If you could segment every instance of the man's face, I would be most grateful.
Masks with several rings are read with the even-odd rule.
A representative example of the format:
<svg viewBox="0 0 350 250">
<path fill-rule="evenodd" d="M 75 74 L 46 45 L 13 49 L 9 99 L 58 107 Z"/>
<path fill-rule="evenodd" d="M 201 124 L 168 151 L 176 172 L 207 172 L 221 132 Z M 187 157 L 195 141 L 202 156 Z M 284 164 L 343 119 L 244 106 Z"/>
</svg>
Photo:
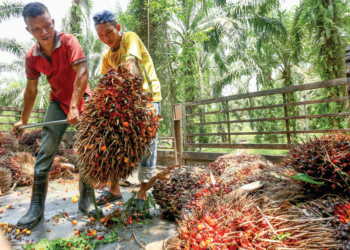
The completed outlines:
<svg viewBox="0 0 350 250">
<path fill-rule="evenodd" d="M 108 22 L 109 23 L 104 23 L 95 25 L 95 28 L 99 37 L 101 41 L 110 47 L 114 48 L 119 45 L 120 40 L 120 36 L 117 29 L 110 23 Z"/>
<path fill-rule="evenodd" d="M 27 31 L 31 33 L 38 42 L 42 45 L 49 45 L 53 43 L 54 43 L 54 20 L 53 20 L 48 12 L 43 13 L 45 14 L 35 17 L 36 18 L 27 17 L 25 21 L 26 21 L 27 27 L 26 26 Z"/>
</svg>

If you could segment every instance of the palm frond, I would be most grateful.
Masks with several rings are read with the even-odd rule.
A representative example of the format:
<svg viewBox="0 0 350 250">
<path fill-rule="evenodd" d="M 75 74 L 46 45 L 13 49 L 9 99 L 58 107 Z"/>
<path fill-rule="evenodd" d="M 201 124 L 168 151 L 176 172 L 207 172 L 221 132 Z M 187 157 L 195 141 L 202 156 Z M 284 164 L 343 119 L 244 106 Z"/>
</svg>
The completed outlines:
<svg viewBox="0 0 350 250">
<path fill-rule="evenodd" d="M 0 63 L 0 73 L 5 72 L 10 72 L 18 74 L 24 74 L 25 72 L 25 64 L 23 60 L 17 59 L 19 60 L 16 60 L 10 64 L 4 63 Z"/>
<path fill-rule="evenodd" d="M 22 10 L 24 6 L 22 2 L 16 1 L 5 1 L 1 4 L 0 5 L 0 23 L 5 22 L 3 21 L 9 20 L 13 18 L 17 18 L 21 16 Z"/>
<path fill-rule="evenodd" d="M 241 79 L 241 76 L 247 75 L 251 75 L 251 68 L 247 67 L 246 66 L 245 64 L 241 62 L 237 62 L 236 64 L 231 66 L 231 70 L 213 84 L 213 96 L 214 98 L 220 96 L 223 89 L 226 86 L 233 83 L 233 81 Z"/>
<path fill-rule="evenodd" d="M 24 91 L 25 87 L 26 86 L 18 86 L 20 87 L 8 88 L 0 92 L 0 102 L 7 106 L 15 106 L 19 103 L 16 103 L 14 100 Z M 22 95 L 22 99 L 23 101 L 23 97 Z"/>
<path fill-rule="evenodd" d="M 0 38 L 0 51 L 12 53 L 13 54 L 19 58 L 24 59 L 27 51 L 25 45 L 17 41 L 16 39 L 12 38 Z"/>
</svg>

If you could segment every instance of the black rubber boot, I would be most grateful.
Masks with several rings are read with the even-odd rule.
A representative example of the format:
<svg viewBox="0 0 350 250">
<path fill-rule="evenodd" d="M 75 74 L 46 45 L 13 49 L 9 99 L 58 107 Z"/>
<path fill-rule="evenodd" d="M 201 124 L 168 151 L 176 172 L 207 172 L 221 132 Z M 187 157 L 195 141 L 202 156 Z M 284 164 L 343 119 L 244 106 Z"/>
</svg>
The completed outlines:
<svg viewBox="0 0 350 250">
<path fill-rule="evenodd" d="M 78 204 L 79 208 L 79 210 L 83 211 L 88 217 L 97 217 L 95 208 L 91 194 L 91 189 L 92 187 L 86 184 L 82 179 L 83 178 L 79 178 L 79 188 L 80 196 Z M 103 215 L 103 211 L 99 208 L 98 209 L 101 216 Z"/>
<path fill-rule="evenodd" d="M 33 185 L 32 192 L 30 207 L 27 213 L 18 221 L 17 226 L 18 229 L 31 229 L 35 227 L 43 216 L 45 208 L 45 201 L 47 193 L 49 174 L 36 174 L 38 175 L 34 175 L 34 181 Z"/>
</svg>

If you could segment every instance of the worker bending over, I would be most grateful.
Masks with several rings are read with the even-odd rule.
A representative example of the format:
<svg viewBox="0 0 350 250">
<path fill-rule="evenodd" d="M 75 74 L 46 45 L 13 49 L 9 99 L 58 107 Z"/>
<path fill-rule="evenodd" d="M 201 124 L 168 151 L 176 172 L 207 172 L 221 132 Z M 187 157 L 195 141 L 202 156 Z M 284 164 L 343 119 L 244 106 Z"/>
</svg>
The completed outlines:
<svg viewBox="0 0 350 250">
<path fill-rule="evenodd" d="M 24 108 L 19 122 L 13 126 L 13 132 L 16 136 L 16 131 L 18 127 L 27 125 L 29 117 L 35 102 L 38 90 L 37 87 L 39 78 L 42 72 L 46 76 L 51 87 L 50 102 L 44 120 L 46 122 L 67 119 L 68 124 L 52 125 L 43 127 L 42 132 L 41 146 L 35 163 L 34 172 L 34 179 L 30 207 L 26 214 L 18 221 L 17 227 L 21 229 L 30 229 L 36 226 L 44 213 L 49 176 L 54 158 L 63 136 L 68 126 L 77 124 L 79 120 L 79 115 L 83 110 L 84 98 L 92 94 L 88 82 L 88 76 L 84 53 L 76 37 L 72 35 L 55 31 L 54 26 L 55 23 L 50 14 L 46 6 L 38 2 L 33 2 L 24 6 L 22 13 L 25 22 L 27 26 L 26 30 L 36 39 L 37 43 L 28 51 L 25 61 L 27 80 L 27 84 L 24 95 Z M 78 205 L 80 210 L 91 216 L 95 216 L 95 212 L 93 202 L 91 196 L 91 188 L 79 178 L 79 185 L 80 197 Z M 21 137 L 24 131 L 25 130 L 21 130 Z"/>
<path fill-rule="evenodd" d="M 115 68 L 120 64 L 128 60 L 134 56 L 143 64 L 152 82 L 154 104 L 157 114 L 160 114 L 160 109 L 161 93 L 160 84 L 156 74 L 153 62 L 148 51 L 136 33 L 130 32 L 120 33 L 120 27 L 117 23 L 113 13 L 107 10 L 104 10 L 96 13 L 93 17 L 95 28 L 100 39 L 104 43 L 109 46 L 108 51 L 104 53 L 102 60 L 101 74 L 105 74 L 109 68 Z M 151 178 L 156 176 L 157 144 L 158 132 L 154 143 L 151 147 L 150 154 L 144 156 L 139 164 L 138 178 L 141 183 L 140 189 L 137 195 L 137 201 L 139 206 L 141 207 L 146 199 L 147 192 L 146 187 Z M 110 187 L 109 191 L 104 191 L 101 196 L 97 197 L 97 204 L 102 205 L 114 200 L 122 199 L 120 191 L 119 183 Z M 149 91 L 148 84 L 144 73 L 143 77 L 144 81 L 143 86 L 144 90 Z"/>
</svg>

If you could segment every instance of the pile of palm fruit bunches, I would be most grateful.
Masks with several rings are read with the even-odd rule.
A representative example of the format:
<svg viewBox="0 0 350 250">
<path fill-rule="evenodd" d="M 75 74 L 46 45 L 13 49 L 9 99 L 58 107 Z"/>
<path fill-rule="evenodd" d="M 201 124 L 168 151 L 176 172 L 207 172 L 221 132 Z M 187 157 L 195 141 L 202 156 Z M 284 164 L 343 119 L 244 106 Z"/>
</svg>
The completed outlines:
<svg viewBox="0 0 350 250">
<path fill-rule="evenodd" d="M 133 171 L 155 139 L 159 124 L 159 119 L 151 102 L 153 100 L 150 94 L 143 89 L 143 82 L 141 77 L 136 74 L 132 74 L 120 65 L 118 68 L 109 70 L 100 80 L 99 84 L 94 90 L 91 98 L 85 106 L 77 134 L 76 149 L 80 155 L 79 165 L 81 166 L 80 175 L 89 183 L 93 185 L 103 185 L 109 181 L 113 184 L 119 179 L 126 179 Z"/>
<path fill-rule="evenodd" d="M 10 191 L 15 187 L 32 185 L 33 181 L 35 157 L 40 149 L 42 129 L 35 129 L 33 130 L 27 130 L 19 140 L 16 140 L 13 134 L 9 131 L 0 131 L 0 195 L 4 195 Z M 73 174 L 69 169 L 65 169 L 61 167 L 63 163 L 68 163 L 76 165 L 77 156 L 73 151 L 73 143 L 66 137 L 64 137 L 56 153 L 50 173 L 50 178 L 53 179 L 61 177 L 72 178 Z"/>
<path fill-rule="evenodd" d="M 166 218 L 175 218 L 178 224 L 177 229 L 178 233 L 166 241 L 164 249 L 210 250 L 247 249 L 350 249 L 350 185 L 349 181 L 350 169 L 350 136 L 342 133 L 335 133 L 314 138 L 296 146 L 288 152 L 284 160 L 279 163 L 272 163 L 260 155 L 241 152 L 222 156 L 208 166 L 179 166 L 172 169 L 169 180 L 156 180 L 152 193 L 155 200 L 162 210 L 162 216 Z"/>
</svg>

